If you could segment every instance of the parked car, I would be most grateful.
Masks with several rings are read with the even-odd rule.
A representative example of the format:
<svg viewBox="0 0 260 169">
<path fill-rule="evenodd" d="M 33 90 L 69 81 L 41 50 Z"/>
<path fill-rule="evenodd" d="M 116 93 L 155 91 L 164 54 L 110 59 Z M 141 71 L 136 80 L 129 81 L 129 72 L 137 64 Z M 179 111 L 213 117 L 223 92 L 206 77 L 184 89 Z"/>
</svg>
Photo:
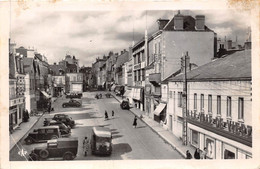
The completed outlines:
<svg viewBox="0 0 260 169">
<path fill-rule="evenodd" d="M 29 153 L 30 160 L 36 161 L 40 160 L 44 160 L 48 158 L 63 158 L 63 160 L 72 160 L 77 156 L 78 148 L 78 138 L 59 138 L 55 140 L 50 140 L 47 142 L 47 146 L 43 147 L 34 148 L 30 154 Z"/>
<path fill-rule="evenodd" d="M 120 106 L 122 109 L 126 109 L 129 110 L 130 108 L 129 101 L 127 100 L 123 100 L 120 105 Z"/>
<path fill-rule="evenodd" d="M 59 126 L 59 129 L 63 138 L 64 137 L 70 136 L 71 131 L 71 127 L 66 125 L 62 122 L 60 121 L 52 120 L 47 123 L 45 121 L 44 126 Z"/>
<path fill-rule="evenodd" d="M 91 140 L 91 146 L 92 154 L 107 155 L 111 155 L 112 151 L 112 134 L 110 130 L 110 129 L 103 127 L 93 127 L 92 131 Z"/>
<path fill-rule="evenodd" d="M 63 108 L 68 107 L 80 107 L 81 105 L 81 103 L 79 101 L 73 99 L 69 100 L 69 101 L 62 104 L 62 106 Z"/>
<path fill-rule="evenodd" d="M 110 98 L 112 96 L 111 93 L 107 93 L 104 95 L 108 98 Z"/>
<path fill-rule="evenodd" d="M 45 118 L 44 125 L 47 126 L 48 126 L 51 120 L 59 121 L 64 123 L 66 125 L 71 127 L 72 129 L 75 125 L 75 121 L 73 120 L 72 119 L 72 118 L 65 114 L 55 114 L 53 118 Z"/>
<path fill-rule="evenodd" d="M 44 127 L 41 127 L 37 129 L 34 129 L 32 133 L 31 131 L 25 139 L 24 139 L 26 143 L 26 144 L 30 144 L 40 142 L 46 142 L 47 140 L 60 138 L 61 136 L 60 131 L 58 126 L 48 126 Z"/>
</svg>

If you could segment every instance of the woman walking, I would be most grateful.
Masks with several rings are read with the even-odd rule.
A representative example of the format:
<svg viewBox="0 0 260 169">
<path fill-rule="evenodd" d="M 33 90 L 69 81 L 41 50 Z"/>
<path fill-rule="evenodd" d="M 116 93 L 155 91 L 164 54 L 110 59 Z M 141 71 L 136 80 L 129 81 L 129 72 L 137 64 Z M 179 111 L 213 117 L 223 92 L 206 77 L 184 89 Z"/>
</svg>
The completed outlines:
<svg viewBox="0 0 260 169">
<path fill-rule="evenodd" d="M 195 152 L 194 153 L 194 158 L 196 159 L 200 159 L 200 152 L 199 148 L 196 148 Z"/>
<path fill-rule="evenodd" d="M 112 109 L 112 117 L 114 117 L 114 111 Z"/>
<path fill-rule="evenodd" d="M 105 120 L 108 120 L 108 114 L 106 110 L 105 113 Z"/>
<path fill-rule="evenodd" d="M 133 128 L 136 128 L 137 124 L 137 116 L 134 117 Z"/>
</svg>

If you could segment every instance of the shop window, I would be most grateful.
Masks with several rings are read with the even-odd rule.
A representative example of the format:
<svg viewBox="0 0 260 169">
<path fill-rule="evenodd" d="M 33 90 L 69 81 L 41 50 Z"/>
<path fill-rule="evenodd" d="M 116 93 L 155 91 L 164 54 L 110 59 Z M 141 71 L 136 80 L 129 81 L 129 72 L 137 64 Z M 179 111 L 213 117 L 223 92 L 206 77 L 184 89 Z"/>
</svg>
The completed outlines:
<svg viewBox="0 0 260 169">
<path fill-rule="evenodd" d="M 244 99 L 243 98 L 239 98 L 239 102 L 238 105 L 239 103 L 238 107 L 239 105 L 238 110 L 238 118 L 240 119 L 244 119 Z"/>
<path fill-rule="evenodd" d="M 227 98 L 227 117 L 231 117 L 231 106 L 232 108 L 231 102 L 231 98 L 229 95 Z"/>
<path fill-rule="evenodd" d="M 208 112 L 212 113 L 212 95 L 208 95 Z"/>
<path fill-rule="evenodd" d="M 197 131 L 193 130 L 191 130 L 191 144 L 196 147 L 200 146 L 199 145 L 199 133 Z"/>
<path fill-rule="evenodd" d="M 204 137 L 206 138 L 205 141 L 206 139 L 205 144 L 205 146 L 207 150 L 207 155 L 206 153 L 207 158 L 214 159 L 215 157 L 215 141 L 212 139 L 208 137 Z"/>
<path fill-rule="evenodd" d="M 200 107 L 202 112 L 204 109 L 204 94 L 201 94 L 200 103 Z"/>
<path fill-rule="evenodd" d="M 195 92 L 194 97 L 194 110 L 197 110 L 197 94 Z"/>
<path fill-rule="evenodd" d="M 224 150 L 224 159 L 235 159 L 235 153 L 228 150 Z"/>
<path fill-rule="evenodd" d="M 221 96 L 219 94 L 217 97 L 217 114 L 220 115 L 221 115 Z"/>
</svg>

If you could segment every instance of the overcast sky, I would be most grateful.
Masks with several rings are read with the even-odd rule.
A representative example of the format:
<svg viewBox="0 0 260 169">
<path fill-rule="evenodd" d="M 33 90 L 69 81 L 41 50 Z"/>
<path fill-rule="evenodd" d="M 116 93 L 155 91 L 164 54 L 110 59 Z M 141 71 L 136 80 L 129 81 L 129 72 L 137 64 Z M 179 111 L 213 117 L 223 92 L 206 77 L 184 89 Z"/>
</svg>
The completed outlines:
<svg viewBox="0 0 260 169">
<path fill-rule="evenodd" d="M 171 19 L 178 11 L 131 11 L 127 10 L 113 11 L 56 11 L 46 10 L 42 9 L 28 9 L 20 13 L 20 15 L 12 14 L 11 21 L 11 35 L 12 41 L 16 41 L 17 47 L 23 46 L 27 48 L 32 47 L 37 48 L 37 51 L 43 54 L 47 57 L 49 63 L 57 62 L 63 59 L 67 52 L 79 59 L 80 66 L 84 65 L 89 67 L 94 62 L 96 57 L 101 57 L 108 54 L 108 51 L 119 52 L 124 49 L 128 49 L 134 39 L 135 42 L 139 41 L 144 35 L 146 26 L 149 34 L 155 32 L 158 28 L 156 20 L 160 18 L 167 19 Z M 185 15 L 189 15 L 193 16 L 203 14 L 206 18 L 205 23 L 208 27 L 216 32 L 218 36 L 222 38 L 226 36 L 229 39 L 235 40 L 237 35 L 238 40 L 241 44 L 245 41 L 247 29 L 250 25 L 250 13 L 242 11 L 236 12 L 232 10 L 218 10 L 196 11 L 182 10 L 181 13 Z"/>
</svg>

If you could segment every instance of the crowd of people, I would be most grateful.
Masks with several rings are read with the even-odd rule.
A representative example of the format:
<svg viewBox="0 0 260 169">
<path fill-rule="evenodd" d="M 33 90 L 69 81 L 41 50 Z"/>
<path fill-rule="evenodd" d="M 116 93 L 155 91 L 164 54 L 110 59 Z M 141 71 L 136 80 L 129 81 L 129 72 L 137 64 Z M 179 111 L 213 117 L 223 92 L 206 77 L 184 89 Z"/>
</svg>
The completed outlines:
<svg viewBox="0 0 260 169">
<path fill-rule="evenodd" d="M 207 148 L 206 147 L 202 150 L 204 151 L 200 151 L 199 147 L 198 149 L 197 147 L 194 153 L 194 159 L 206 159 L 207 152 Z M 189 150 L 187 150 L 186 153 L 186 159 L 192 159 L 193 158 Z"/>
</svg>

